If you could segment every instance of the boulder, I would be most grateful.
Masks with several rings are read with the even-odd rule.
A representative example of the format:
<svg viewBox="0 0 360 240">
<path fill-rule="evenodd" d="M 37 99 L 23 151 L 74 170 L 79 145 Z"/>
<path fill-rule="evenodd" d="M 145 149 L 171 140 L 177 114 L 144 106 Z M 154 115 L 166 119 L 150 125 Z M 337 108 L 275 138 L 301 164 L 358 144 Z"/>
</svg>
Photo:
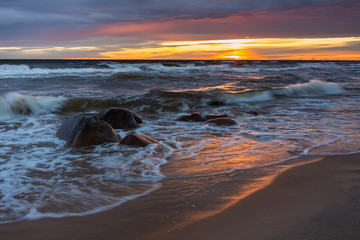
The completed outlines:
<svg viewBox="0 0 360 240">
<path fill-rule="evenodd" d="M 223 106 L 224 104 L 224 102 L 222 101 L 217 100 L 213 100 L 207 103 L 209 104 L 207 105 L 212 106 Z"/>
<path fill-rule="evenodd" d="M 196 112 L 191 114 L 181 116 L 175 120 L 179 121 L 190 121 L 201 122 L 205 119 L 204 118 L 200 113 Z"/>
<path fill-rule="evenodd" d="M 229 116 L 226 114 L 209 114 L 204 116 L 204 121 L 207 121 L 213 119 L 227 117 Z"/>
<path fill-rule="evenodd" d="M 253 110 L 249 113 L 254 115 L 256 116 L 260 114 L 255 110 Z"/>
<path fill-rule="evenodd" d="M 120 135 L 114 131 L 110 124 L 104 121 L 100 120 L 96 120 L 93 115 L 76 115 L 66 120 L 60 127 L 56 134 L 56 136 L 65 141 L 70 145 L 74 147 L 84 147 L 88 146 L 101 144 L 109 142 L 119 142 L 121 139 Z"/>
<path fill-rule="evenodd" d="M 120 143 L 120 144 L 134 146 L 144 147 L 150 144 L 155 144 L 158 142 L 157 140 L 150 137 L 144 135 L 134 134 L 128 134 Z"/>
<path fill-rule="evenodd" d="M 237 124 L 238 123 L 234 120 L 230 118 L 226 117 L 220 117 L 222 118 L 217 118 L 211 119 L 207 121 L 203 122 L 206 124 L 211 124 L 209 123 L 215 124 L 221 126 L 232 126 Z"/>
<path fill-rule="evenodd" d="M 112 107 L 107 109 L 96 116 L 96 119 L 105 121 L 109 123 L 114 129 L 129 129 L 141 126 L 143 122 L 141 117 L 136 113 L 132 111 L 127 109 L 121 108 Z"/>
</svg>

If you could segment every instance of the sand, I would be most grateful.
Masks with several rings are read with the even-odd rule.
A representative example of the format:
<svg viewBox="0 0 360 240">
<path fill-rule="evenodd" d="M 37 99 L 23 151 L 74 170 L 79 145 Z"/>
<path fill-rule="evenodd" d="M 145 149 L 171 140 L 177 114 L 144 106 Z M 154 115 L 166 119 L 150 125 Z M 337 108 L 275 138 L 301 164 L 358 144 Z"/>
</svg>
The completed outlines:
<svg viewBox="0 0 360 240">
<path fill-rule="evenodd" d="M 171 233 L 160 239 L 176 239 L 244 239 L 249 240 L 254 239 L 278 239 L 290 240 L 331 239 L 360 239 L 360 155 L 354 155 L 327 157 L 320 161 L 292 168 L 279 176 L 268 186 L 247 197 L 221 213 L 191 225 L 179 231 Z"/>
<path fill-rule="evenodd" d="M 97 214 L 81 217 L 72 217 L 57 219 L 44 219 L 5 224 L 0 225 L 0 239 L 8 240 L 15 239 L 63 239 L 101 239 L 105 240 L 116 239 L 161 239 L 165 240 L 176 239 L 246 239 L 290 239 L 294 240 L 299 239 L 360 239 L 360 154 L 325 157 L 320 161 L 291 168 L 282 173 L 264 188 L 253 193 L 217 214 L 196 222 L 182 222 L 189 215 L 198 213 L 194 211 L 188 211 L 194 204 L 188 199 L 182 199 L 180 190 L 183 183 L 179 180 L 165 181 L 159 190 L 142 198 L 126 203 L 115 209 Z M 201 203 L 210 206 L 214 196 L 208 193 Z M 226 180 L 221 188 L 226 192 Z M 194 185 L 201 184 L 195 181 Z M 235 176 L 229 176 L 231 180 Z"/>
</svg>

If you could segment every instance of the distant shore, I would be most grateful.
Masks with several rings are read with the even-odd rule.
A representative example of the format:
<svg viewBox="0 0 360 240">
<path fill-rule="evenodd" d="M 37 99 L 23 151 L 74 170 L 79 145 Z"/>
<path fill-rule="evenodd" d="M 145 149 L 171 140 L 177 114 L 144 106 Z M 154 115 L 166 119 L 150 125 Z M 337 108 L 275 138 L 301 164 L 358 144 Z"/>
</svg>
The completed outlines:
<svg viewBox="0 0 360 240">
<path fill-rule="evenodd" d="M 181 222 L 196 204 L 186 199 L 182 199 L 181 192 L 177 192 L 178 186 L 184 183 L 179 180 L 173 181 L 165 181 L 159 190 L 142 198 L 126 203 L 119 207 L 112 210 L 89 216 L 34 220 L 0 225 L 0 238 L 8 240 L 14 239 L 49 239 L 67 239 L 100 239 L 104 240 L 121 239 L 161 239 L 166 240 L 187 239 L 250 239 L 293 239 L 359 239 L 360 233 L 360 154 L 351 154 L 325 157 L 319 161 L 291 168 L 282 173 L 266 187 L 251 194 L 225 210 L 219 213 L 188 225 Z M 171 207 L 175 204 L 181 205 L 175 213 Z M 202 204 L 208 202 L 211 206 L 211 200 L 203 199 Z M 181 216 L 178 220 L 171 216 Z"/>
</svg>

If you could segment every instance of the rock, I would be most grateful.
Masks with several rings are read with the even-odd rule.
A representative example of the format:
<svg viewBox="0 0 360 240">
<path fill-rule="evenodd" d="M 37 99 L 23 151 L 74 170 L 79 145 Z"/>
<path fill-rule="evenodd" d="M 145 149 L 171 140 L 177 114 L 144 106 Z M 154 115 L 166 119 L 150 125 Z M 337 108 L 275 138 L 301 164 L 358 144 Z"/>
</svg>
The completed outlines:
<svg viewBox="0 0 360 240">
<path fill-rule="evenodd" d="M 120 135 L 114 131 L 110 124 L 104 121 L 100 120 L 96 120 L 93 115 L 76 115 L 66 120 L 60 127 L 56 134 L 56 136 L 65 141 L 70 145 L 74 147 L 84 147 L 88 146 L 101 144 L 109 142 L 119 142 L 121 139 Z"/>
<path fill-rule="evenodd" d="M 255 110 L 253 110 L 248 113 L 256 116 L 260 114 Z"/>
<path fill-rule="evenodd" d="M 181 116 L 175 120 L 179 121 L 190 121 L 201 122 L 205 119 L 204 118 L 200 113 L 196 112 L 191 114 Z"/>
<path fill-rule="evenodd" d="M 182 66 L 176 63 L 172 63 L 168 62 L 169 63 L 162 63 L 163 66 L 168 67 L 180 67 Z"/>
<path fill-rule="evenodd" d="M 115 129 L 129 129 L 141 126 L 143 122 L 141 117 L 136 113 L 130 110 L 121 108 L 111 107 L 113 108 L 109 108 L 102 112 L 95 117 L 99 120 L 103 120 L 107 122 Z"/>
<path fill-rule="evenodd" d="M 208 105 L 213 106 L 220 106 L 224 105 L 224 102 L 222 101 L 217 100 L 213 100 L 209 102 L 208 101 Z"/>
<path fill-rule="evenodd" d="M 209 114 L 204 116 L 204 121 L 205 121 L 218 118 L 228 117 L 228 115 L 226 114 Z"/>
<path fill-rule="evenodd" d="M 144 147 L 150 144 L 155 144 L 158 142 L 157 140 L 150 137 L 144 135 L 134 134 L 128 134 L 120 143 L 120 144 L 133 146 L 137 146 Z"/>
<path fill-rule="evenodd" d="M 238 123 L 234 120 L 230 118 L 226 117 L 223 117 L 219 118 L 211 119 L 203 123 L 208 124 L 212 123 L 220 126 L 232 126 Z"/>
</svg>

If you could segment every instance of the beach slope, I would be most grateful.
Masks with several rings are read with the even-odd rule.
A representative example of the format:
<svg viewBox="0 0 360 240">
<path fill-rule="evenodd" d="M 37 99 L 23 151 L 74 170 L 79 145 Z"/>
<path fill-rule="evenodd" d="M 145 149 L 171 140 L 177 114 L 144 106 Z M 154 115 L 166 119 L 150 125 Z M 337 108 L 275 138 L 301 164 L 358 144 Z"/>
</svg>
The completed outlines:
<svg viewBox="0 0 360 240">
<path fill-rule="evenodd" d="M 291 168 L 280 175 L 268 186 L 247 197 L 219 214 L 188 226 L 178 231 L 169 233 L 161 238 L 168 240 L 215 239 L 242 239 L 246 240 L 289 239 L 294 240 L 301 239 L 305 240 L 312 239 L 360 239 L 360 154 L 325 157 L 320 161 Z"/>
</svg>

